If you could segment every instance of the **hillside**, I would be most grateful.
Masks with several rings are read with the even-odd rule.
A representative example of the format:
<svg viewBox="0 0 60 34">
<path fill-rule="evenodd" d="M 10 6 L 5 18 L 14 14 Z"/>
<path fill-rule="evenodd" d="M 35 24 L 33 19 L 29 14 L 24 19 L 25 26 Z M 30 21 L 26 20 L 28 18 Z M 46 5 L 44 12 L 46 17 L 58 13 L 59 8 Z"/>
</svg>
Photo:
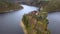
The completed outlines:
<svg viewBox="0 0 60 34">
<path fill-rule="evenodd" d="M 17 10 L 22 9 L 22 5 L 21 7 L 20 4 L 16 3 L 13 3 L 5 1 L 0 1 L 0 13 L 3 12 L 9 12 L 11 10 Z"/>
</svg>

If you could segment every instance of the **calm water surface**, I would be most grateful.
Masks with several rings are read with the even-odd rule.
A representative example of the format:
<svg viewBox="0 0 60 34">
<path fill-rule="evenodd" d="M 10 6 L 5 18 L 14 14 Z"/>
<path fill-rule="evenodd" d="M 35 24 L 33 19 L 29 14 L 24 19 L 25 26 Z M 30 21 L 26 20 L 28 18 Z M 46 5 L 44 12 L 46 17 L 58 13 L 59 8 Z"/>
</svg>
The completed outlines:
<svg viewBox="0 0 60 34">
<path fill-rule="evenodd" d="M 24 8 L 21 10 L 13 12 L 2 14 L 0 14 L 0 34 L 24 34 L 24 33 L 20 25 L 21 20 L 24 14 L 28 14 L 29 12 L 39 9 L 36 7 L 26 5 L 22 5 Z M 51 34 L 60 34 L 60 12 L 55 12 L 53 13 L 49 13 L 47 18 L 48 18 L 49 21 L 48 28 L 50 30 Z"/>
<path fill-rule="evenodd" d="M 51 34 L 60 34 L 60 12 L 56 12 L 52 13 L 49 13 L 47 18 L 48 18 L 49 21 L 48 28 L 50 30 Z"/>
<path fill-rule="evenodd" d="M 24 34 L 22 29 L 20 25 L 20 22 L 24 14 L 26 14 L 34 10 L 35 10 L 39 9 L 36 7 L 25 5 L 21 5 L 25 8 L 24 9 L 17 11 L 8 13 L 2 14 L 0 14 L 0 34 Z"/>
</svg>

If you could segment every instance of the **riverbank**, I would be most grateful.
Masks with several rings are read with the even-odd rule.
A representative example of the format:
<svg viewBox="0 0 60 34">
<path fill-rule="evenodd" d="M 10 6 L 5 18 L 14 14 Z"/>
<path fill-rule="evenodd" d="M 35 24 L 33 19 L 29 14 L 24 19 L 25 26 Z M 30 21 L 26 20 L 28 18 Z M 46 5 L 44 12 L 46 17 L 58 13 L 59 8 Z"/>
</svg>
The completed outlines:
<svg viewBox="0 0 60 34">
<path fill-rule="evenodd" d="M 4 1 L 0 1 L 0 13 L 11 12 L 11 11 L 20 10 L 23 8 L 20 4 L 16 3 L 12 3 Z"/>
<path fill-rule="evenodd" d="M 60 11 L 60 1 L 56 0 L 55 1 L 53 0 L 51 1 L 47 4 L 48 5 L 44 7 L 42 11 L 45 12 L 49 13 L 53 12 L 57 12 Z"/>
<path fill-rule="evenodd" d="M 24 34 L 28 34 L 27 31 L 27 30 L 23 22 L 21 20 L 20 26 L 22 27 Z"/>
</svg>

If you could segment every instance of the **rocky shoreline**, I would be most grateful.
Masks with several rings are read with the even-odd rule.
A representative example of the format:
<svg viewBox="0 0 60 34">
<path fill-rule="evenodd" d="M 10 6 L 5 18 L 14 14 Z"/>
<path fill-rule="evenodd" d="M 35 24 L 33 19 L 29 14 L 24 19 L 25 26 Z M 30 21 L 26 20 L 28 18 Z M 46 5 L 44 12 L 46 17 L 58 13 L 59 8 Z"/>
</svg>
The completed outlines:
<svg viewBox="0 0 60 34">
<path fill-rule="evenodd" d="M 41 12 L 31 12 L 31 13 L 24 15 L 22 21 L 25 26 L 28 33 L 29 34 L 50 34 L 47 28 L 48 22 L 47 18 L 46 20 L 47 14 L 48 13 L 44 12 L 39 13 Z"/>
</svg>

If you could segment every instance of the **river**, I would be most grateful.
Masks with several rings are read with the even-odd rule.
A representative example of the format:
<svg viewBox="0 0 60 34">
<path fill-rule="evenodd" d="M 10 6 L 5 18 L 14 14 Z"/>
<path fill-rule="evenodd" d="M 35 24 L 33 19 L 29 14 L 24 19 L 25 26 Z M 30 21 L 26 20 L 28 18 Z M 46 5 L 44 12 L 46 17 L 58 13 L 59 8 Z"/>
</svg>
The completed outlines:
<svg viewBox="0 0 60 34">
<path fill-rule="evenodd" d="M 51 34 L 60 34 L 60 12 L 52 12 L 54 13 L 49 13 L 47 18 L 48 18 L 49 21 L 48 28 L 50 30 Z"/>
<path fill-rule="evenodd" d="M 24 34 L 24 33 L 20 25 L 21 20 L 24 14 L 26 14 L 34 10 L 37 10 L 39 8 L 35 7 L 26 5 L 22 5 L 24 8 L 21 10 L 16 11 L 8 13 L 0 14 L 0 34 Z"/>
<path fill-rule="evenodd" d="M 8 13 L 0 14 L 0 34 L 24 34 L 24 33 L 20 25 L 23 15 L 26 14 L 31 13 L 29 12 L 39 9 L 36 7 L 26 5 L 22 5 L 24 8 L 21 10 L 16 11 Z M 48 16 L 47 17 L 49 21 L 48 28 L 50 30 L 51 34 L 60 34 L 60 12 L 56 12 L 52 13 L 48 13 Z"/>
</svg>

